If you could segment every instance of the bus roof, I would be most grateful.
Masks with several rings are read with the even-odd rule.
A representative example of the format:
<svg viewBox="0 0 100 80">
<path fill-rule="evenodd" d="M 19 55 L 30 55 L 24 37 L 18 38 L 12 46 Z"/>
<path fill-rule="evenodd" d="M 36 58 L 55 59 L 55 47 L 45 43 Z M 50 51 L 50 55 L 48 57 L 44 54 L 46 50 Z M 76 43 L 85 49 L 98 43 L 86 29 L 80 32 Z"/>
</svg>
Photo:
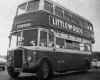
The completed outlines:
<svg viewBox="0 0 100 80">
<path fill-rule="evenodd" d="M 44 0 L 51 3 L 61 8 L 66 11 L 67 11 L 73 15 L 74 15 L 79 18 L 83 19 L 83 20 L 88 22 L 91 23 L 89 20 L 77 14 L 65 7 L 64 7 L 57 3 L 51 0 Z"/>
<path fill-rule="evenodd" d="M 70 12 L 72 16 L 73 15 L 79 18 L 85 20 L 83 21 L 89 22 L 92 26 L 92 23 L 87 19 L 79 15 L 65 7 L 64 7 L 57 3 L 51 0 L 43 0 L 51 3 L 52 3 L 52 4 L 61 8 L 64 10 L 69 12 L 69 14 Z M 27 2 L 34 1 L 34 0 L 25 0 L 27 1 L 23 1 L 20 5 Z M 37 1 L 38 1 L 40 0 L 35 0 Z"/>
</svg>

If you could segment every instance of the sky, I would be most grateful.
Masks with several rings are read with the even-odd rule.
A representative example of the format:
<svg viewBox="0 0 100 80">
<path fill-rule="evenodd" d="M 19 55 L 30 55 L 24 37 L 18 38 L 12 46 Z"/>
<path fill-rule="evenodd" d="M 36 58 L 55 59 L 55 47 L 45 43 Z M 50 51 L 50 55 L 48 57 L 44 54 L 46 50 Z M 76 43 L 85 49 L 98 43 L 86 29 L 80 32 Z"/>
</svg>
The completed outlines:
<svg viewBox="0 0 100 80">
<path fill-rule="evenodd" d="M 52 0 L 56 2 L 56 3 L 60 3 L 58 4 L 62 5 L 68 9 L 84 17 L 90 21 L 91 21 L 94 27 L 94 36 L 95 38 L 94 51 L 100 51 L 100 26 L 99 27 L 100 23 L 100 0 Z M 10 33 L 11 27 L 12 29 L 13 20 L 15 16 L 17 8 L 17 6 L 22 2 L 27 0 L 0 0 L 0 55 L 5 55 L 7 54 L 8 44 L 9 46 L 9 41 L 8 37 Z"/>
</svg>

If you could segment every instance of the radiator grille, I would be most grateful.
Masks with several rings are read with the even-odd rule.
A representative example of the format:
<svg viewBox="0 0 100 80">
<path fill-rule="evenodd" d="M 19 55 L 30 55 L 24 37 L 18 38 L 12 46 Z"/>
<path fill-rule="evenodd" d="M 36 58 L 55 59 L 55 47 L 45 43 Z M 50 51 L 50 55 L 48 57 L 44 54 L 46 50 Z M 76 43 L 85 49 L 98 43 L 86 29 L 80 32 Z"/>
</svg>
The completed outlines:
<svg viewBox="0 0 100 80">
<path fill-rule="evenodd" d="M 14 67 L 17 68 L 22 68 L 23 55 L 23 51 L 21 50 L 15 50 L 14 53 Z"/>
</svg>

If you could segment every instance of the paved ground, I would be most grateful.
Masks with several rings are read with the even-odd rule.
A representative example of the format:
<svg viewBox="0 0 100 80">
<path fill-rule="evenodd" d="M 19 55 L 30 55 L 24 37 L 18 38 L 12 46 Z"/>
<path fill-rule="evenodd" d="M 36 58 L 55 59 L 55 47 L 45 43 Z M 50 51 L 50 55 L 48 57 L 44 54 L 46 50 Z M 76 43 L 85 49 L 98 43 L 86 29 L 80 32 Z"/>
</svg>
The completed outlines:
<svg viewBox="0 0 100 80">
<path fill-rule="evenodd" d="M 96 70 L 91 70 L 87 73 L 79 72 L 68 73 L 55 75 L 53 77 L 51 80 L 100 80 L 100 70 L 98 69 Z M 21 76 L 20 74 L 19 78 L 14 79 L 9 76 L 7 72 L 7 70 L 3 71 L 0 71 L 0 80 L 37 80 L 36 76 L 32 74 L 22 74 L 21 72 Z"/>
</svg>

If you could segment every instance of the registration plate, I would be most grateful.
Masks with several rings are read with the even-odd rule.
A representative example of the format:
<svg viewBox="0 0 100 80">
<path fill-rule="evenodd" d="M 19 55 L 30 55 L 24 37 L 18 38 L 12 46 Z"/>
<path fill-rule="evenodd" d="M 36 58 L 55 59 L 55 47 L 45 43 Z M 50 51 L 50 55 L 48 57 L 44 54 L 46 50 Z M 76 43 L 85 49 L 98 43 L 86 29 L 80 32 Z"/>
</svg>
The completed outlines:
<svg viewBox="0 0 100 80">
<path fill-rule="evenodd" d="M 15 71 L 22 71 L 22 68 L 14 68 Z"/>
</svg>

